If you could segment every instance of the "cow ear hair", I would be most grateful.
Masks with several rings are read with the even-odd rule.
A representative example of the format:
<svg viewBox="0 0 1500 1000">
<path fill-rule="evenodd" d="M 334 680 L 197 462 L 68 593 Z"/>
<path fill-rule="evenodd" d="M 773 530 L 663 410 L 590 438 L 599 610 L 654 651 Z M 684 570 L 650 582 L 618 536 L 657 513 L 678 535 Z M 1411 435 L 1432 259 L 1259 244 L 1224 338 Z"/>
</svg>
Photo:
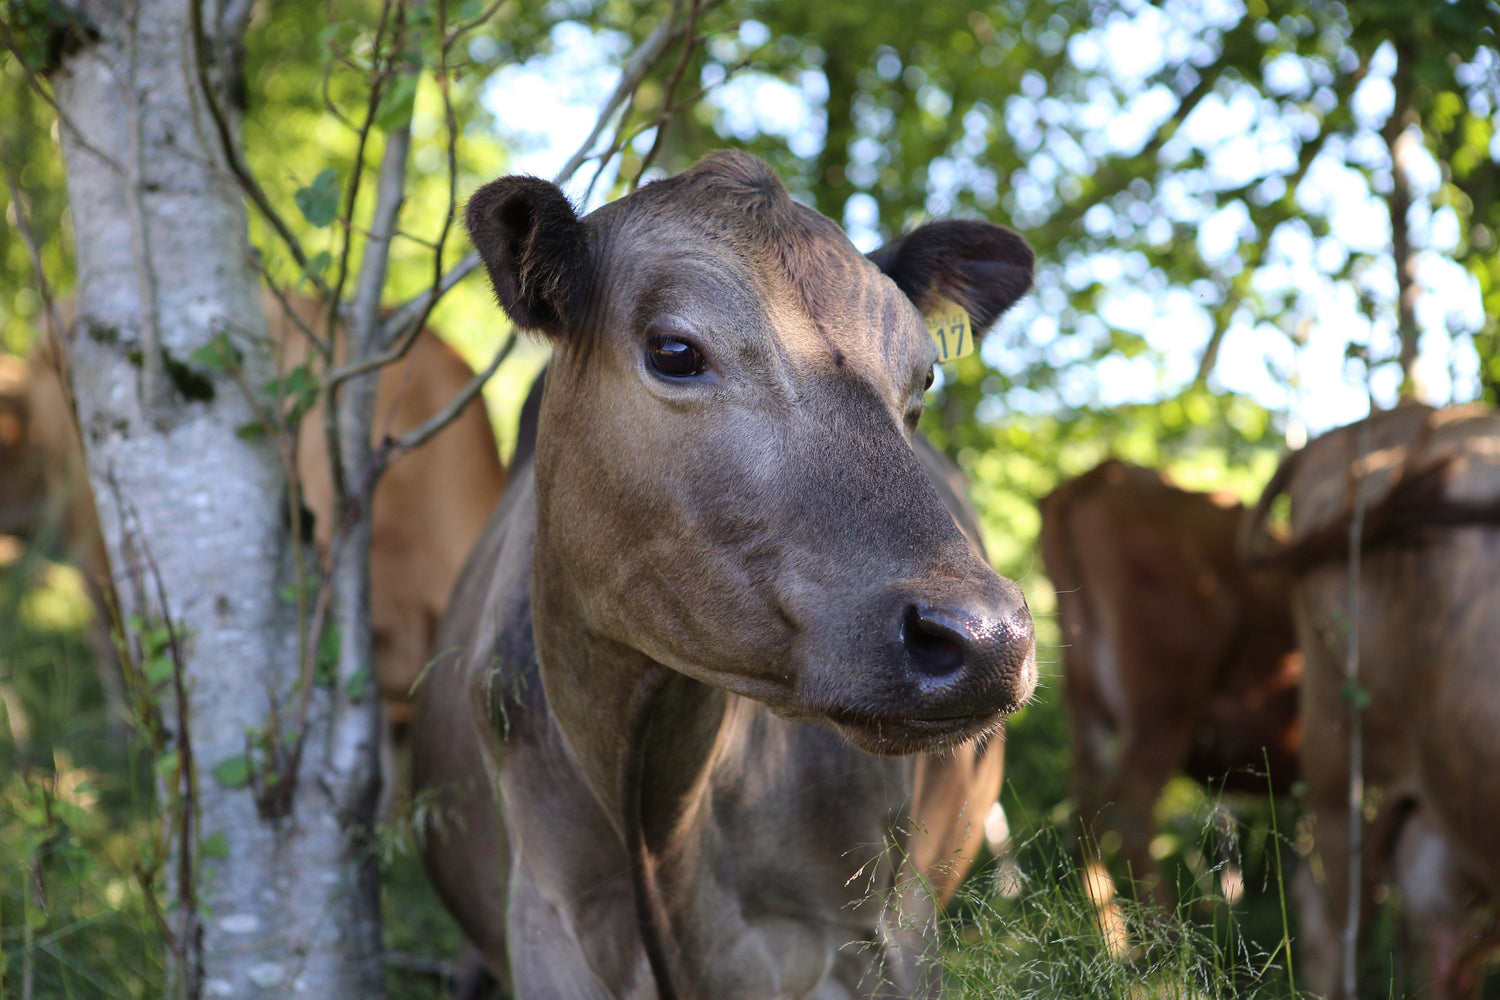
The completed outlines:
<svg viewBox="0 0 1500 1000">
<path fill-rule="evenodd" d="M 488 273 L 500 305 L 518 326 L 554 335 L 562 333 L 570 320 L 584 265 L 586 246 L 584 227 L 570 202 L 557 186 L 539 178 L 519 175 L 500 178 L 481 187 L 467 202 L 465 221 L 471 240 Z"/>
<path fill-rule="evenodd" d="M 1031 288 L 1034 270 L 1034 253 L 1023 238 L 1005 227 L 974 220 L 947 220 L 928 223 L 867 255 L 926 314 L 943 298 L 952 300 L 968 311 L 975 336 L 979 336 Z"/>
</svg>

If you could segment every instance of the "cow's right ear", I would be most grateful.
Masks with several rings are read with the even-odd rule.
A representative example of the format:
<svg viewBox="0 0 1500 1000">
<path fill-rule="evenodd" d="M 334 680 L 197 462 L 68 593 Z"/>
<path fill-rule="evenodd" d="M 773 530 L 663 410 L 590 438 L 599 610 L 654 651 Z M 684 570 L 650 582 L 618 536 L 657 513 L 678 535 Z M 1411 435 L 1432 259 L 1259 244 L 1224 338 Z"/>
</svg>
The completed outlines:
<svg viewBox="0 0 1500 1000">
<path fill-rule="evenodd" d="M 570 202 L 556 185 L 536 177 L 511 176 L 492 181 L 475 192 L 466 205 L 465 222 L 472 242 L 486 268 L 501 306 L 519 327 L 559 335 L 571 319 L 585 260 L 586 244 L 584 228 Z"/>
<path fill-rule="evenodd" d="M 969 313 L 975 337 L 979 336 L 1031 288 L 1035 263 L 1033 251 L 1021 236 L 1003 227 L 976 220 L 946 220 L 929 223 L 867 255 L 925 314 L 945 298 L 955 302 Z"/>
</svg>

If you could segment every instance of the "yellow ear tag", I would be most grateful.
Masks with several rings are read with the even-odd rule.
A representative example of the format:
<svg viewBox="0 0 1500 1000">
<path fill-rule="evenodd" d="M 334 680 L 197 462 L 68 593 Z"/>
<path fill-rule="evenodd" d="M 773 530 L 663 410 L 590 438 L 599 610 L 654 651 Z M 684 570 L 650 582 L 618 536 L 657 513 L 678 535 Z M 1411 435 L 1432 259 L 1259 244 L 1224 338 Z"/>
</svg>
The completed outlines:
<svg viewBox="0 0 1500 1000">
<path fill-rule="evenodd" d="M 940 362 L 952 361 L 972 353 L 974 346 L 969 316 L 965 309 L 950 299 L 942 298 L 937 301 L 932 309 L 924 315 L 924 321 L 938 349 Z"/>
</svg>

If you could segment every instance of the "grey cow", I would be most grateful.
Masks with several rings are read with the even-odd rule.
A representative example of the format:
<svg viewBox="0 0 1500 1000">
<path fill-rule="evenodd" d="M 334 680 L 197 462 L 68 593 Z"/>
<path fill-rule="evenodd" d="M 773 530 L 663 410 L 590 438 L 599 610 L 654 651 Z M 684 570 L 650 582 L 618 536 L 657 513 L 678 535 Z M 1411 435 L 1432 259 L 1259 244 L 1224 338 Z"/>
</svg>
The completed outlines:
<svg viewBox="0 0 1500 1000">
<path fill-rule="evenodd" d="M 430 875 L 491 968 L 523 998 L 813 998 L 933 995 L 941 990 L 927 943 L 934 909 L 966 868 L 999 782 L 998 728 L 1033 692 L 1036 674 L 1031 618 L 1017 586 L 995 574 L 957 527 L 911 445 L 936 356 L 921 314 L 943 298 L 960 304 L 982 331 L 1030 287 L 1033 254 L 1013 232 L 981 222 L 935 222 L 864 258 L 830 220 L 793 201 L 762 161 L 722 152 L 580 219 L 557 188 L 533 177 L 500 178 L 470 200 L 466 222 L 503 308 L 519 326 L 545 333 L 555 353 L 505 494 L 459 581 L 419 703 L 413 780 L 449 821 L 426 842 Z"/>
</svg>

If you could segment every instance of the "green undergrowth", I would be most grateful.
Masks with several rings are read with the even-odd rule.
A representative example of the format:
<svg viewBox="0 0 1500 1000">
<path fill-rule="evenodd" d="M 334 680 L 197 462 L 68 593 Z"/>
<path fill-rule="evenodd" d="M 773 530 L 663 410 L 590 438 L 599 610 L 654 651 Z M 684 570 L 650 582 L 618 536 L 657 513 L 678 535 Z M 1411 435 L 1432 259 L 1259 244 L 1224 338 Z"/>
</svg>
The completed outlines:
<svg viewBox="0 0 1500 1000">
<path fill-rule="evenodd" d="M 1084 890 L 1079 870 L 1059 828 L 1049 827 L 1034 832 L 1000 859 L 991 859 L 965 883 L 941 925 L 942 959 L 950 1000 L 1029 1000 L 1033 998 L 1082 997 L 1109 1000 L 1281 998 L 1295 995 L 1288 974 L 1285 933 L 1263 938 L 1254 935 L 1245 918 L 1251 910 L 1243 898 L 1234 906 L 1213 891 L 1186 895 L 1177 909 L 1164 912 L 1135 900 L 1127 889 L 1114 899 L 1122 925 L 1103 922 Z M 1209 882 L 1228 871 L 1240 872 L 1239 866 L 1224 864 Z M 1253 899 L 1255 906 L 1272 901 Z"/>
<path fill-rule="evenodd" d="M 155 882 L 149 762 L 134 750 L 127 724 L 105 703 L 103 675 L 88 641 L 91 610 L 76 573 L 13 549 L 0 564 L 0 985 L 0 994 L 13 998 L 149 997 L 159 995 L 164 970 L 161 938 L 142 886 Z"/>
<path fill-rule="evenodd" d="M 942 920 L 937 934 L 949 996 L 958 1000 L 1291 998 L 1296 995 L 1286 941 L 1293 930 L 1284 891 L 1302 844 L 1291 805 L 1222 797 L 1182 779 L 1170 784 L 1158 807 L 1159 834 L 1152 847 L 1178 903 L 1166 913 L 1135 903 L 1126 885 L 1118 896 L 1129 947 L 1111 949 L 1085 894 L 1073 859 L 1066 785 L 1066 741 L 1054 652 L 1041 649 L 1045 677 L 1040 696 L 1009 726 L 1005 796 L 1014 839 L 1002 858 L 982 861 Z M 157 997 L 165 991 L 163 856 L 150 753 L 122 707 L 106 698 L 108 672 L 95 661 L 101 638 L 90 634 L 91 610 L 76 575 L 32 556 L 10 552 L 0 557 L 0 996 L 8 1000 Z M 448 996 L 462 943 L 457 928 L 429 889 L 419 863 L 408 803 L 382 822 L 373 841 L 380 865 L 387 954 L 386 993 L 391 1000 L 435 1000 Z M 1362 977 L 1369 997 L 1401 997 L 1408 972 L 1390 956 L 1401 953 L 1400 935 L 1387 907 L 1375 920 Z M 1486 998 L 1497 998 L 1492 976 Z"/>
</svg>

